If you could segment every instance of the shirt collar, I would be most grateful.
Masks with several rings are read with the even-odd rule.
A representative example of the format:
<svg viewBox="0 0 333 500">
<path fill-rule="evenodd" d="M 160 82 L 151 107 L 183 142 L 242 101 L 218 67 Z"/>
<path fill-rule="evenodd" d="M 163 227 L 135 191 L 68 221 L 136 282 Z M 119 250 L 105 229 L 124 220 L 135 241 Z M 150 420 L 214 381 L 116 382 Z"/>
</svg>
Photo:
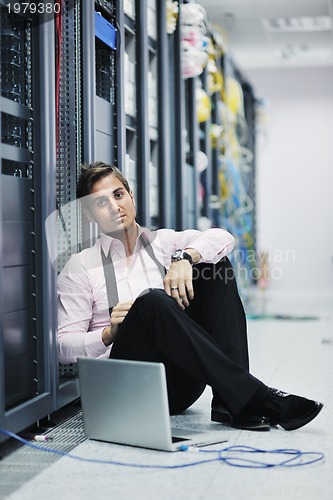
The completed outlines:
<svg viewBox="0 0 333 500">
<path fill-rule="evenodd" d="M 119 240 L 103 233 L 102 232 L 100 239 L 100 244 L 103 251 L 106 257 L 108 255 L 109 251 L 117 248 L 118 243 L 117 243 Z M 149 229 L 142 227 L 138 224 L 137 223 L 138 235 L 137 240 L 142 234 L 145 235 L 149 240 L 150 231 Z"/>
</svg>

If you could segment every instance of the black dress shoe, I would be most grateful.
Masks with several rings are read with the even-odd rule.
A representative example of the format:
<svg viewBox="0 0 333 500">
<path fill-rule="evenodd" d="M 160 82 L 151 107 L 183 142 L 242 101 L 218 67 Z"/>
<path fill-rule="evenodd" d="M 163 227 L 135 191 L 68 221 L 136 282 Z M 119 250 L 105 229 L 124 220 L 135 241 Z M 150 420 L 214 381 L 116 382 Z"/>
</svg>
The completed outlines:
<svg viewBox="0 0 333 500">
<path fill-rule="evenodd" d="M 287 393 L 273 388 L 269 388 L 268 393 L 263 404 L 261 411 L 265 416 L 269 418 L 271 425 L 279 425 L 288 430 L 295 430 L 307 424 L 317 416 L 323 407 L 322 403 L 313 401 L 299 396 L 293 395 Z"/>
<path fill-rule="evenodd" d="M 245 430 L 262 431 L 270 431 L 270 424 L 268 419 L 261 416 L 257 416 L 249 414 L 242 414 L 242 413 L 235 417 L 230 414 L 224 407 L 217 405 L 212 404 L 211 413 L 211 421 L 217 422 L 239 429 Z"/>
</svg>

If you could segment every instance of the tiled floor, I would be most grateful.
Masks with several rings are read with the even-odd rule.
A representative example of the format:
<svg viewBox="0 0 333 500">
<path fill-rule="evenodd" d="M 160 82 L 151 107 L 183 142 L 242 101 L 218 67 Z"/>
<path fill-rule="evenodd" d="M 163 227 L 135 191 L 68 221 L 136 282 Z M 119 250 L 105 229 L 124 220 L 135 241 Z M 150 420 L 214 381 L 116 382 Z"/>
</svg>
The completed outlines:
<svg viewBox="0 0 333 500">
<path fill-rule="evenodd" d="M 239 431 L 210 422 L 210 389 L 206 390 L 197 403 L 183 415 L 172 418 L 172 426 L 191 427 L 201 430 L 218 430 L 228 442 L 222 445 L 214 445 L 208 449 L 220 449 L 227 445 L 245 445 L 267 450 L 283 448 L 322 452 L 326 455 L 324 461 L 302 467 L 284 468 L 249 469 L 232 467 L 220 461 L 176 469 L 153 469 L 86 463 L 63 457 L 10 496 L 10 500 L 97 499 L 112 498 L 116 499 L 209 500 L 220 498 L 227 500 L 293 499 L 314 500 L 333 500 L 333 320 L 329 312 L 320 312 L 320 319 L 299 321 L 249 320 L 249 336 L 252 372 L 269 385 L 322 401 L 325 406 L 321 413 L 313 422 L 299 430 L 289 432 L 276 428 L 264 433 Z M 127 463 L 175 466 L 205 459 L 209 456 L 199 453 L 167 453 L 91 441 L 85 441 L 71 452 L 84 457 L 117 461 Z M 314 310 L 298 308 L 297 313 L 313 314 Z M 272 461 L 272 456 L 266 455 L 260 459 Z M 290 310 L 279 311 L 290 314 Z"/>
</svg>

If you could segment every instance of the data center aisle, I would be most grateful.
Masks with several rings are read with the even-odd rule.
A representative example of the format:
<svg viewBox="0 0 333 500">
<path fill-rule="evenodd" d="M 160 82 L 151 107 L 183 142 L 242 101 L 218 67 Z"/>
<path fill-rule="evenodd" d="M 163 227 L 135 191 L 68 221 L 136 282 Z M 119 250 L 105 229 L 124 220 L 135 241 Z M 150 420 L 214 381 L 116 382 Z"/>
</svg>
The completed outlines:
<svg viewBox="0 0 333 500">
<path fill-rule="evenodd" d="M 172 418 L 174 426 L 184 427 L 191 426 L 200 430 L 218 430 L 228 442 L 212 446 L 208 449 L 218 449 L 236 444 L 270 450 L 283 448 L 322 452 L 326 455 L 323 461 L 301 467 L 253 469 L 232 467 L 220 461 L 174 469 L 155 469 L 84 463 L 65 457 L 60 459 L 8 497 L 12 500 L 50 500 L 64 498 L 95 500 L 104 498 L 178 500 L 212 500 L 218 498 L 238 500 L 281 499 L 332 500 L 333 482 L 332 466 L 333 454 L 333 432 L 332 428 L 333 406 L 333 321 L 329 314 L 321 314 L 319 320 L 288 321 L 284 320 L 249 320 L 249 332 L 252 372 L 271 386 L 320 400 L 325 404 L 320 416 L 304 428 L 291 432 L 276 428 L 264 433 L 239 431 L 210 422 L 210 390 L 206 390 L 198 402 L 183 415 Z M 176 466 L 207 459 L 210 455 L 183 452 L 169 453 L 134 448 L 90 441 L 84 441 L 71 452 L 84 457 L 116 461 L 125 463 Z M 249 458 L 271 462 L 278 459 L 268 455 L 259 457 L 255 455 Z"/>
</svg>

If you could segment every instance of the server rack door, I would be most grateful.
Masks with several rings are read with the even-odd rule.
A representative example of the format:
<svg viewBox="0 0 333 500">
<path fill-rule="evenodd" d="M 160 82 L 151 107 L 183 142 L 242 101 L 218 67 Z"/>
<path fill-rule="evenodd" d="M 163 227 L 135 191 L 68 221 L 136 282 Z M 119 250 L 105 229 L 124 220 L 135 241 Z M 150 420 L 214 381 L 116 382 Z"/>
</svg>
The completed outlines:
<svg viewBox="0 0 333 500">
<path fill-rule="evenodd" d="M 44 297 L 50 297 L 46 253 L 46 242 L 43 224 L 46 213 L 45 197 L 41 187 L 53 155 L 47 133 L 43 137 L 40 131 L 52 129 L 52 105 L 45 94 L 45 71 L 52 70 L 52 56 L 40 72 L 41 53 L 38 49 L 46 39 L 52 44 L 52 28 L 42 16 L 37 18 L 32 15 L 12 12 L 9 5 L 0 8 L 1 22 L 1 183 L 0 189 L 1 237 L 1 306 L 0 341 L 1 345 L 0 402 L 0 419 L 2 426 L 15 430 L 20 430 L 49 413 L 53 407 L 51 375 L 51 332 L 47 318 L 51 304 Z M 48 159 L 42 156 L 40 146 L 43 141 L 48 144 Z M 47 118 L 41 107 L 43 100 L 47 110 Z M 34 86 L 39 89 L 35 95 Z"/>
</svg>

